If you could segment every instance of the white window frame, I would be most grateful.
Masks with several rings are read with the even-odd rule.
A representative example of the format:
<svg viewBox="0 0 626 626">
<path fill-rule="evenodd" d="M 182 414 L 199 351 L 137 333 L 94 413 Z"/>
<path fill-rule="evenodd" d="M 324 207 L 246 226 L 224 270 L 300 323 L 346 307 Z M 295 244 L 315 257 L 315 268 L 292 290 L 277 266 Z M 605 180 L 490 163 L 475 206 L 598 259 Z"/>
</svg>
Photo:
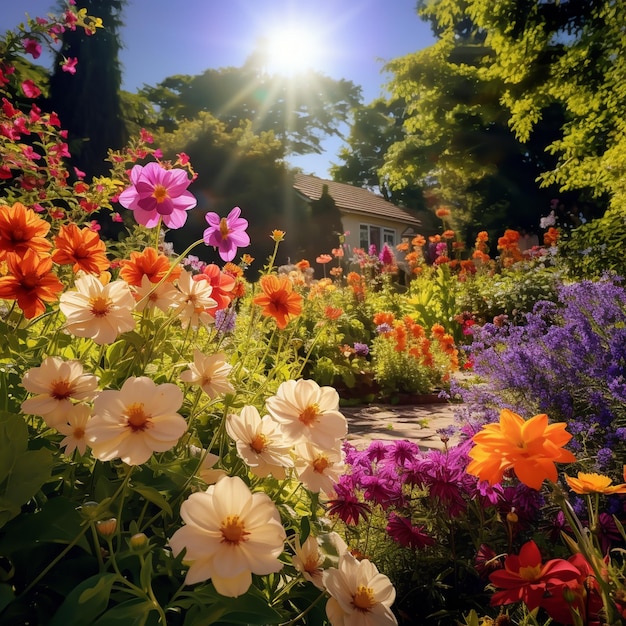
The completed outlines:
<svg viewBox="0 0 626 626">
<path fill-rule="evenodd" d="M 397 233 L 395 229 L 389 228 L 374 224 L 364 223 L 359 223 L 359 246 L 367 251 L 370 245 L 374 244 L 379 253 L 385 243 L 391 248 L 395 247 L 397 240 Z M 367 245 L 363 245 L 365 241 L 367 241 Z"/>
</svg>

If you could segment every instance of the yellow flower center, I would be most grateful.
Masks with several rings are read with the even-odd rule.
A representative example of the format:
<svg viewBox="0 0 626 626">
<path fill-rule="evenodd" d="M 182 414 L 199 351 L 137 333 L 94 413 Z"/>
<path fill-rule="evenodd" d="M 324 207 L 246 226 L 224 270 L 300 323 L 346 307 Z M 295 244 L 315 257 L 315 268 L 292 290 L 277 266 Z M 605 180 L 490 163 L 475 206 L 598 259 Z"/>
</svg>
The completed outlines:
<svg viewBox="0 0 626 626">
<path fill-rule="evenodd" d="M 233 545 L 237 545 L 243 541 L 247 541 L 246 536 L 251 534 L 245 530 L 244 522 L 239 519 L 239 516 L 235 515 L 236 516 L 228 516 L 222 523 L 220 527 L 220 531 L 222 534 L 222 543 L 227 543 Z"/>
<path fill-rule="evenodd" d="M 222 218 L 221 217 L 219 229 L 220 227 L 220 233 L 222 237 L 222 239 L 226 239 L 228 236 L 230 232 L 226 218 Z"/>
<path fill-rule="evenodd" d="M 263 434 L 257 433 L 254 438 L 250 443 L 250 447 L 253 451 L 257 453 L 261 453 L 266 447 L 267 439 Z"/>
<path fill-rule="evenodd" d="M 52 382 L 50 394 L 54 399 L 58 400 L 62 400 L 66 399 L 72 395 L 73 389 L 71 384 L 68 380 L 56 380 Z"/>
<path fill-rule="evenodd" d="M 303 565 L 304 571 L 311 575 L 313 575 L 320 570 L 319 565 L 319 557 L 316 555 L 311 555 L 304 561 Z"/>
<path fill-rule="evenodd" d="M 363 585 L 359 585 L 356 592 L 353 597 L 352 602 L 353 606 L 358 610 L 362 612 L 370 612 L 368 611 L 377 604 L 374 597 L 374 593 L 372 589 Z"/>
<path fill-rule="evenodd" d="M 315 459 L 312 464 L 314 471 L 318 473 L 323 474 L 324 472 L 330 465 L 328 458 L 324 456 L 320 456 Z"/>
<path fill-rule="evenodd" d="M 130 429 L 134 432 L 146 430 L 150 424 L 150 416 L 145 414 L 144 405 L 142 402 L 135 402 L 126 407 L 125 415 L 127 418 L 127 423 Z"/>
<path fill-rule="evenodd" d="M 169 198 L 168 192 L 166 187 L 160 184 L 157 184 L 154 189 L 152 196 L 156 201 L 156 202 L 160 204 L 168 198 Z"/>
<path fill-rule="evenodd" d="M 105 316 L 109 313 L 112 303 L 112 302 L 109 298 L 102 296 L 96 296 L 89 299 L 90 310 L 92 314 L 97 317 L 101 317 Z"/>
<path fill-rule="evenodd" d="M 83 427 L 75 427 L 73 431 L 73 437 L 78 440 L 79 440 L 83 439 L 85 435 L 85 431 Z"/>
<path fill-rule="evenodd" d="M 519 576 L 524 580 L 530 581 L 534 581 L 539 579 L 541 574 L 541 564 L 536 564 L 538 565 L 520 567 L 519 572 Z"/>
<path fill-rule="evenodd" d="M 316 421 L 319 414 L 319 407 L 317 404 L 313 404 L 306 407 L 300 414 L 298 419 L 306 426 L 310 426 Z"/>
</svg>

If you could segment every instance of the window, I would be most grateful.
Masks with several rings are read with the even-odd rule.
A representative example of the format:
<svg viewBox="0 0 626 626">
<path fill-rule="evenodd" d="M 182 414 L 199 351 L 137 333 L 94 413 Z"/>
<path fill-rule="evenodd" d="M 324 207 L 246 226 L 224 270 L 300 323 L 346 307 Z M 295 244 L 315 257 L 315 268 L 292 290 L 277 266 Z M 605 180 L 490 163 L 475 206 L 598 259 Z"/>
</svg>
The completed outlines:
<svg viewBox="0 0 626 626">
<path fill-rule="evenodd" d="M 396 230 L 368 224 L 361 224 L 359 233 L 360 235 L 359 239 L 360 239 L 359 247 L 367 251 L 370 246 L 372 245 L 376 246 L 376 250 L 379 252 L 386 243 L 392 249 L 396 244 Z"/>
</svg>

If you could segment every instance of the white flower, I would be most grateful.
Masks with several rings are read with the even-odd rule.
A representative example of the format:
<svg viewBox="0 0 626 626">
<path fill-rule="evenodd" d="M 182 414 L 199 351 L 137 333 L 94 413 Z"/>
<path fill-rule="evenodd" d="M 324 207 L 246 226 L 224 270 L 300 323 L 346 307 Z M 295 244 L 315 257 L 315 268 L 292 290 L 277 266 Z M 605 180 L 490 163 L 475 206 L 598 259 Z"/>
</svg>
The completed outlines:
<svg viewBox="0 0 626 626">
<path fill-rule="evenodd" d="M 192 273 L 182 270 L 177 282 L 177 285 L 180 292 L 179 301 L 175 311 L 180 320 L 183 328 L 190 326 L 195 330 L 201 325 L 206 326 L 213 323 L 214 319 L 207 311 L 217 307 L 217 303 L 211 296 L 213 288 L 209 281 L 202 280 L 194 282 Z"/>
<path fill-rule="evenodd" d="M 154 452 L 162 452 L 173 448 L 187 429 L 187 424 L 184 418 L 176 412 L 182 404 L 183 394 L 177 386 L 169 383 L 157 385 L 148 377 L 131 377 L 125 381 L 120 390 L 108 390 L 101 392 L 94 402 L 94 414 L 87 426 L 87 439 L 96 458 L 103 461 L 107 461 L 118 458 L 130 465 L 137 465 L 146 462 Z"/>
<path fill-rule="evenodd" d="M 274 419 L 279 422 L 286 437 L 293 442 L 304 440 L 309 440 L 322 448 L 333 448 L 338 440 L 345 436 L 347 432 L 347 423 L 345 417 L 339 411 L 339 395 L 333 387 L 320 387 L 315 381 L 301 379 L 284 381 L 279 387 L 275 395 L 266 401 L 267 410 Z"/>
<path fill-rule="evenodd" d="M 83 274 L 75 282 L 76 291 L 69 291 L 61 294 L 59 307 L 67 319 L 64 327 L 74 336 L 90 338 L 99 345 L 113 343 L 121 333 L 134 329 L 135 321 L 132 315 L 135 305 L 134 299 L 127 283 L 121 279 L 104 284 L 94 275 Z"/>
<path fill-rule="evenodd" d="M 340 449 L 323 450 L 308 442 L 296 444 L 295 449 L 296 456 L 295 467 L 299 479 L 308 490 L 317 493 L 321 491 L 331 498 L 334 493 L 334 488 L 345 469 L 341 456 Z"/>
<path fill-rule="evenodd" d="M 285 477 L 285 467 L 292 467 L 293 463 L 289 456 L 291 444 L 284 439 L 278 424 L 267 415 L 262 418 L 256 408 L 252 406 L 244 406 L 239 415 L 233 414 L 229 415 L 226 422 L 226 429 L 228 434 L 236 443 L 238 453 L 256 476 L 264 477 L 271 473 L 275 477 L 281 479 Z"/>
<path fill-rule="evenodd" d="M 169 542 L 175 557 L 186 548 L 184 562 L 191 565 L 184 582 L 189 585 L 211 579 L 218 593 L 235 598 L 247 592 L 252 582 L 251 573 L 262 575 L 278 572 L 282 567 L 279 557 L 283 550 L 286 535 L 277 510 L 270 498 L 264 493 L 252 493 L 239 477 L 224 477 L 204 492 L 193 493 L 181 506 L 180 514 L 186 525 L 175 532 Z"/>
<path fill-rule="evenodd" d="M 65 416 L 72 406 L 72 399 L 79 402 L 93 399 L 97 394 L 97 388 L 98 380 L 96 376 L 84 373 L 82 364 L 77 361 L 65 361 L 57 357 L 47 357 L 42 362 L 40 366 L 29 369 L 22 378 L 22 385 L 28 391 L 37 395 L 24 401 L 21 406 L 24 413 L 43 416 L 49 426 L 54 427 L 65 421 Z"/>
<path fill-rule="evenodd" d="M 233 367 L 227 363 L 225 355 L 221 353 L 210 355 L 204 355 L 200 350 L 194 349 L 194 362 L 189 364 L 189 369 L 181 373 L 180 378 L 183 382 L 199 385 L 206 394 L 212 399 L 218 396 L 234 392 L 234 387 L 227 379 Z"/>
<path fill-rule="evenodd" d="M 331 596 L 326 605 L 326 612 L 332 626 L 396 626 L 397 621 L 390 608 L 395 599 L 395 590 L 388 577 L 378 572 L 376 566 L 367 559 L 359 561 L 346 551 L 340 558 L 338 568 L 330 568 L 324 571 L 323 576 L 324 585 Z"/>
<path fill-rule="evenodd" d="M 165 281 L 159 284 L 152 283 L 147 275 L 143 275 L 141 281 L 141 287 L 133 287 L 133 292 L 137 301 L 136 310 L 140 312 L 147 308 L 151 308 L 155 307 L 166 313 L 173 307 L 180 302 L 180 293 L 171 282 Z"/>
<path fill-rule="evenodd" d="M 337 533 L 331 532 L 315 537 L 310 534 L 305 542 L 301 546 L 298 537 L 295 538 L 294 550 L 295 554 L 292 558 L 292 562 L 297 571 L 301 573 L 305 579 L 311 582 L 321 590 L 325 589 L 323 581 L 323 571 L 324 565 L 331 561 L 336 565 L 338 559 L 348 548 L 346 544 Z M 320 546 L 324 548 L 324 552 L 320 551 Z"/>
<path fill-rule="evenodd" d="M 70 408 L 66 415 L 67 422 L 56 427 L 61 434 L 66 435 L 64 439 L 60 442 L 60 447 L 65 449 L 65 455 L 70 456 L 77 448 L 80 454 L 85 454 L 87 448 L 86 431 L 87 424 L 91 416 L 91 408 L 86 405 L 77 405 Z"/>
<path fill-rule="evenodd" d="M 225 471 L 221 469 L 214 469 L 213 467 L 220 457 L 206 450 L 192 445 L 190 449 L 192 456 L 199 459 L 200 463 L 196 471 L 196 475 L 208 485 L 215 484 L 218 480 L 226 475 Z"/>
</svg>

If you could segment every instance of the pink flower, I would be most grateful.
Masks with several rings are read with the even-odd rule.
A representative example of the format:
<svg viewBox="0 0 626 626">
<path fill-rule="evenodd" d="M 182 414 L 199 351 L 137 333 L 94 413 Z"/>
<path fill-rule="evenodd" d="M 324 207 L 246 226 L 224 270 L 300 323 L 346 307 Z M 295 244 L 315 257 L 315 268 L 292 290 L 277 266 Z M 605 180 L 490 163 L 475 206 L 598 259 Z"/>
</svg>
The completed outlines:
<svg viewBox="0 0 626 626">
<path fill-rule="evenodd" d="M 131 185 L 120 194 L 119 201 L 124 207 L 135 212 L 134 215 L 137 222 L 149 228 L 156 226 L 161 218 L 166 226 L 173 229 L 178 229 L 185 224 L 187 217 L 186 212 L 196 206 L 197 202 L 194 196 L 187 189 L 190 182 L 185 171 L 181 169 L 175 169 L 167 170 L 157 163 L 151 162 L 144 166 L 135 165 L 130 172 Z"/>
<path fill-rule="evenodd" d="M 210 226 L 204 232 L 203 238 L 206 244 L 218 248 L 219 254 L 222 260 L 228 262 L 233 260 L 239 247 L 246 247 L 250 245 L 250 239 L 245 231 L 248 226 L 248 221 L 240 217 L 241 211 L 240 207 L 234 207 L 230 212 L 226 218 L 220 218 L 216 213 L 210 212 L 206 215 L 206 220 Z"/>
<path fill-rule="evenodd" d="M 70 57 L 63 62 L 61 66 L 62 71 L 72 74 L 76 74 L 76 66 L 79 60 L 75 57 Z"/>
<path fill-rule="evenodd" d="M 22 90 L 26 97 L 30 98 L 34 98 L 38 97 L 41 93 L 41 91 L 35 83 L 30 79 L 24 80 L 21 85 Z"/>
<path fill-rule="evenodd" d="M 37 40 L 33 39 L 23 39 L 24 51 L 29 54 L 35 59 L 39 58 L 42 50 L 41 46 Z"/>
</svg>

